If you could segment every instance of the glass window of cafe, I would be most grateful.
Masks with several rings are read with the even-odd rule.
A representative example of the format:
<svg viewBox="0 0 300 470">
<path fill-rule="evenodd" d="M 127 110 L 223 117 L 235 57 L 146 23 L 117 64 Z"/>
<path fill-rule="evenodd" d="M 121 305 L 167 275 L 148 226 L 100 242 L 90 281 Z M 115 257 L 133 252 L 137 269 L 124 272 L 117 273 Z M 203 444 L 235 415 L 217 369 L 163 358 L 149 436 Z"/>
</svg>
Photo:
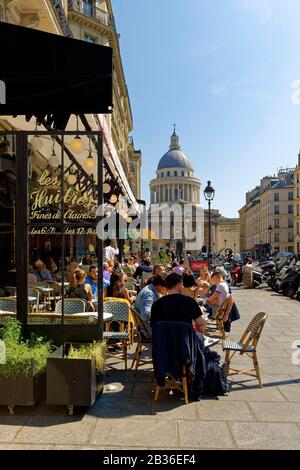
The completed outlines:
<svg viewBox="0 0 300 470">
<path fill-rule="evenodd" d="M 102 294 L 102 283 L 99 279 L 99 266 L 101 255 L 99 256 L 100 242 L 96 235 L 96 210 L 99 204 L 98 183 L 99 172 L 98 163 L 98 135 L 42 135 L 28 135 L 27 174 L 28 197 L 24 196 L 23 204 L 27 203 L 28 213 L 27 228 L 16 226 L 16 199 L 15 194 L 16 184 L 15 153 L 11 151 L 12 157 L 4 164 L 0 155 L 1 168 L 0 175 L 0 247 L 1 253 L 0 284 L 3 309 L 0 302 L 0 311 L 6 310 L 4 298 L 17 296 L 16 275 L 18 264 L 15 254 L 15 248 L 18 241 L 18 230 L 28 230 L 28 271 L 27 275 L 28 291 L 28 323 L 48 322 L 55 323 L 97 323 L 98 296 Z M 15 136 L 11 136 L 10 149 L 13 150 Z"/>
</svg>

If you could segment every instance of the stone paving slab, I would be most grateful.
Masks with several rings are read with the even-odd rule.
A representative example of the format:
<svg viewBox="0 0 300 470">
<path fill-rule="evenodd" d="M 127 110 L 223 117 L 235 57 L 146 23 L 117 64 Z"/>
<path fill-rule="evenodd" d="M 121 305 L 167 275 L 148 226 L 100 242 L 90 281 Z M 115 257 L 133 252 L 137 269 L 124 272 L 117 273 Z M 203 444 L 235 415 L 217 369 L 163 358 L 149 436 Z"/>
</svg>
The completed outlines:
<svg viewBox="0 0 300 470">
<path fill-rule="evenodd" d="M 203 400 L 196 405 L 200 421 L 253 421 L 256 419 L 254 414 L 246 402 L 238 401 L 231 401 L 209 400 Z"/>
<path fill-rule="evenodd" d="M 209 449 L 231 449 L 235 448 L 235 444 L 232 438 L 227 424 L 216 421 L 195 421 L 193 422 L 179 421 L 178 425 L 179 429 L 180 448 Z"/>
<path fill-rule="evenodd" d="M 300 422 L 300 403 L 294 403 L 287 402 L 279 403 L 272 403 L 250 402 L 249 400 L 249 405 L 253 411 L 258 420 L 266 422 L 280 422 L 282 423 L 287 422 L 294 423 Z"/>
<path fill-rule="evenodd" d="M 152 446 L 153 448 L 165 446 L 166 447 L 175 447 L 179 446 L 178 437 L 177 425 L 175 421 L 161 420 L 153 420 L 146 422 L 142 420 L 104 420 L 100 419 L 97 423 L 90 441 L 91 444 L 102 445 L 120 446 L 126 448 L 135 444 L 138 446 Z"/>
<path fill-rule="evenodd" d="M 296 424 L 276 423 L 269 423 L 257 422 L 255 423 L 247 423 L 246 427 L 244 423 L 230 423 L 229 426 L 233 437 L 236 444 L 239 449 L 253 449 L 266 450 L 270 449 L 291 450 L 300 450 L 300 429 Z"/>
<path fill-rule="evenodd" d="M 91 421 L 76 417 L 42 417 L 35 416 L 29 419 L 26 424 L 18 433 L 14 440 L 14 443 L 37 444 L 76 444 L 80 445 L 88 443 L 94 424 Z"/>
</svg>

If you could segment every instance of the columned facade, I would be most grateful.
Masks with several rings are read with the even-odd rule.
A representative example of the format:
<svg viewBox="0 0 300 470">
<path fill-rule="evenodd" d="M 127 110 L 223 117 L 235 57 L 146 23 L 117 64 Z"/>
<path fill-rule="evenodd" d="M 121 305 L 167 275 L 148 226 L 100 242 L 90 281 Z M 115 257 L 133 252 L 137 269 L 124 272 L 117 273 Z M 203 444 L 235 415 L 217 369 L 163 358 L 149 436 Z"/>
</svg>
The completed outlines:
<svg viewBox="0 0 300 470">
<path fill-rule="evenodd" d="M 171 139 L 169 150 L 161 159 L 158 165 L 156 173 L 156 178 L 150 181 L 150 211 L 152 206 L 158 204 L 165 204 L 169 207 L 180 204 L 182 211 L 186 205 L 200 206 L 200 181 L 195 177 L 191 162 L 181 149 L 179 142 L 179 138 L 174 130 Z M 170 239 L 166 240 L 155 240 L 151 242 L 151 250 L 157 251 L 164 242 L 170 242 L 179 254 L 186 247 L 186 243 L 183 232 L 180 236 L 177 232 L 179 227 L 171 223 L 170 232 Z M 191 220 L 191 226 L 195 226 L 195 214 L 193 214 Z M 200 252 L 202 244 L 195 251 Z"/>
</svg>

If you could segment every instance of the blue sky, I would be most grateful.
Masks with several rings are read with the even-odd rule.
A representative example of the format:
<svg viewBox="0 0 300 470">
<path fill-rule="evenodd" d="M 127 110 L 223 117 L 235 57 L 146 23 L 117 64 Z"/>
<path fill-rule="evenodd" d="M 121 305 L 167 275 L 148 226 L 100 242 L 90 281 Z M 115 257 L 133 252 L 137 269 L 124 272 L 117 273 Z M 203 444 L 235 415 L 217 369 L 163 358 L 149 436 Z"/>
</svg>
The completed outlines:
<svg viewBox="0 0 300 470">
<path fill-rule="evenodd" d="M 292 84 L 300 78 L 300 0 L 162 0 L 155 2 L 148 0 L 112 0 L 113 8 L 120 40 L 123 63 L 134 119 L 133 135 L 136 148 L 141 148 L 143 156 L 142 169 L 142 197 L 149 201 L 149 180 L 154 177 L 159 159 L 168 149 L 173 123 L 176 123 L 182 148 L 192 162 L 196 175 L 201 181 L 203 190 L 209 178 L 217 192 L 213 204 L 225 216 L 238 217 L 237 211 L 244 203 L 245 192 L 255 186 L 263 175 L 275 173 L 279 167 L 295 166 L 300 145 L 300 105 L 292 102 Z"/>
</svg>

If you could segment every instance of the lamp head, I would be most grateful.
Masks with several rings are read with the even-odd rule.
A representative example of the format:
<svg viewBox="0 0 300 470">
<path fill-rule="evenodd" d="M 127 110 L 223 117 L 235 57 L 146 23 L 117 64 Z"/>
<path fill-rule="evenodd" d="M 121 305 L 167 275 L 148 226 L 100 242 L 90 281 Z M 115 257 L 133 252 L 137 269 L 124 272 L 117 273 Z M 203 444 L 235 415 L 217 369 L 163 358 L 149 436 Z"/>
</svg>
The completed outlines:
<svg viewBox="0 0 300 470">
<path fill-rule="evenodd" d="M 215 192 L 214 188 L 211 185 L 211 181 L 208 181 L 207 184 L 206 188 L 204 189 L 204 193 L 205 199 L 209 201 L 213 200 Z"/>
</svg>

